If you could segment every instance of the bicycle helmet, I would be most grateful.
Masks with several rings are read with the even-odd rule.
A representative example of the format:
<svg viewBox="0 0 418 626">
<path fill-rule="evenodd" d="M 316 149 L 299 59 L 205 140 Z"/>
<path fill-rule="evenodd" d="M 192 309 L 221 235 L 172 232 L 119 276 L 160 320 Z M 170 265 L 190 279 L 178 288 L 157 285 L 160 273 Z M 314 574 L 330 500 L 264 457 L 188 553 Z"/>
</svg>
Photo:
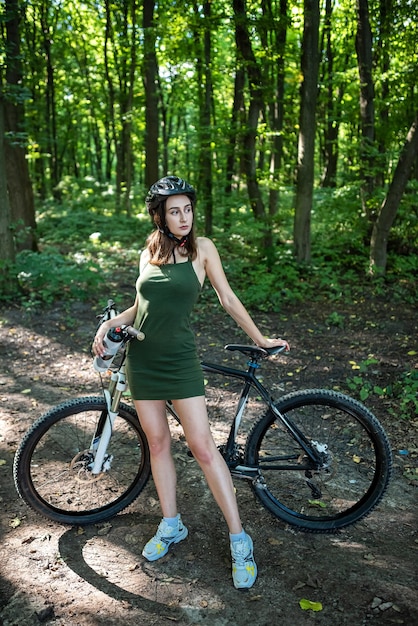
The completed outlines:
<svg viewBox="0 0 418 626">
<path fill-rule="evenodd" d="M 193 207 L 196 202 L 196 193 L 194 188 L 184 180 L 176 176 L 165 176 L 151 186 L 145 200 L 146 206 L 148 211 L 152 215 L 159 204 L 169 196 L 183 194 L 187 195 L 191 200 Z"/>
</svg>

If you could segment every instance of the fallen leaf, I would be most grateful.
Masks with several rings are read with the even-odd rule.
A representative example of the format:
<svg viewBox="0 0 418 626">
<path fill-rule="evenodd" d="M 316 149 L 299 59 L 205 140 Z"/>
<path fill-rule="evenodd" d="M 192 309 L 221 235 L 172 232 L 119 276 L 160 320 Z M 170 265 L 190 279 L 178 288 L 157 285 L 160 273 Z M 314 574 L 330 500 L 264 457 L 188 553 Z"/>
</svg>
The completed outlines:
<svg viewBox="0 0 418 626">
<path fill-rule="evenodd" d="M 323 607 L 321 602 L 316 602 L 305 599 L 301 599 L 299 603 L 300 607 L 304 610 L 311 610 L 316 612 L 320 611 L 324 608 Z"/>
<path fill-rule="evenodd" d="M 324 503 L 318 500 L 309 500 L 309 504 L 312 506 L 314 506 L 322 508 L 326 508 L 327 505 Z"/>
<path fill-rule="evenodd" d="M 100 536 L 104 536 L 108 534 L 112 528 L 112 526 L 111 524 L 107 524 L 105 525 L 97 531 L 97 534 Z"/>
<path fill-rule="evenodd" d="M 283 541 L 277 539 L 272 537 L 271 537 L 268 539 L 268 543 L 273 546 L 283 545 Z"/>
<path fill-rule="evenodd" d="M 13 528 L 16 528 L 21 525 L 21 519 L 17 517 L 15 518 L 9 522 L 9 526 Z"/>
<path fill-rule="evenodd" d="M 7 462 L 5 461 L 7 460 L 1 459 L 0 460 L 0 466 L 6 465 Z"/>
<path fill-rule="evenodd" d="M 293 591 L 295 591 L 302 588 L 306 586 L 306 583 L 301 581 L 298 581 L 292 588 Z"/>
</svg>

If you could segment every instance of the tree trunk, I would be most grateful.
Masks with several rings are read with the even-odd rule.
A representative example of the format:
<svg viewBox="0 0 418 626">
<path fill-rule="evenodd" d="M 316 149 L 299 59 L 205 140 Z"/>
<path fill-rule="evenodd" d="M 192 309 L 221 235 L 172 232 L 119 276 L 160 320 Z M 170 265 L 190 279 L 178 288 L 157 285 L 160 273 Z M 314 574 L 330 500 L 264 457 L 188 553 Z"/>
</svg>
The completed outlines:
<svg viewBox="0 0 418 626">
<path fill-rule="evenodd" d="M 321 149 L 323 163 L 321 181 L 321 187 L 335 188 L 337 183 L 338 147 L 338 140 L 342 106 L 342 100 L 345 89 L 345 84 L 341 81 L 337 87 L 335 84 L 336 78 L 334 66 L 334 59 L 335 51 L 333 45 L 332 29 L 333 25 L 332 14 L 334 4 L 332 0 L 326 0 L 325 11 L 325 19 L 322 42 L 320 49 L 324 51 L 323 68 L 320 84 L 324 86 L 325 94 L 323 139 Z M 344 59 L 338 67 L 338 74 L 341 75 L 347 66 L 350 57 L 347 53 Z"/>
<path fill-rule="evenodd" d="M 264 220 L 266 213 L 257 177 L 256 158 L 256 139 L 260 114 L 263 108 L 262 85 L 262 76 L 253 51 L 249 34 L 244 0 L 233 0 L 235 27 L 236 44 L 244 63 L 249 80 L 250 100 L 246 127 L 244 131 L 243 146 L 243 163 L 251 207 L 257 220 Z"/>
<path fill-rule="evenodd" d="M 227 147 L 226 168 L 225 196 L 229 197 L 232 192 L 233 180 L 236 168 L 236 152 L 237 138 L 239 131 L 240 114 L 243 110 L 244 100 L 245 71 L 241 68 L 237 67 L 235 75 L 234 86 L 234 95 L 230 122 L 228 132 L 229 139 Z M 230 204 L 227 202 L 224 210 L 224 228 L 229 229 L 231 225 L 231 211 Z"/>
<path fill-rule="evenodd" d="M 206 0 L 203 4 L 204 25 L 203 30 L 203 43 L 201 31 L 195 32 L 195 41 L 199 47 L 197 51 L 197 62 L 199 113 L 199 155 L 198 184 L 200 199 L 199 203 L 202 208 L 205 218 L 205 235 L 211 236 L 213 228 L 212 172 L 213 150 L 211 146 L 212 132 L 211 127 L 213 110 L 212 106 L 213 98 L 213 91 L 211 67 L 211 3 Z M 195 2 L 194 7 L 197 22 L 199 19 L 199 6 Z"/>
<path fill-rule="evenodd" d="M 5 145 L 4 136 L 5 136 L 4 119 L 4 102 L 2 90 L 0 92 L 0 205 L 1 209 L 0 214 L 0 261 L 6 261 L 13 262 L 15 257 L 15 250 L 11 226 L 11 214 L 7 187 L 6 170 Z"/>
<path fill-rule="evenodd" d="M 273 88 L 273 92 L 268 105 L 270 127 L 273 134 L 272 149 L 271 149 L 269 173 L 271 186 L 269 192 L 269 216 L 272 217 L 276 214 L 279 200 L 278 181 L 282 163 L 283 149 L 283 135 L 285 76 L 285 55 L 288 19 L 288 0 L 279 0 L 280 12 L 279 19 L 275 19 L 274 12 L 271 4 L 271 0 L 265 3 L 265 15 L 274 33 L 274 56 L 275 58 L 271 73 L 271 79 Z"/>
<path fill-rule="evenodd" d="M 60 180 L 58 151 L 56 98 L 55 91 L 55 76 L 54 65 L 52 57 L 52 45 L 54 34 L 49 23 L 50 19 L 50 5 L 46 2 L 41 4 L 40 11 L 40 22 L 42 34 L 42 45 L 44 52 L 46 63 L 46 72 L 47 76 L 45 94 L 45 127 L 47 130 L 47 151 L 49 158 L 50 183 L 53 196 L 58 200 L 60 196 L 58 189 L 58 184 Z"/>
<path fill-rule="evenodd" d="M 6 0 L 6 14 L 10 17 L 6 22 L 6 88 L 11 90 L 3 101 L 4 122 L 5 132 L 12 140 L 6 139 L 5 144 L 6 174 L 11 215 L 11 222 L 16 234 L 16 250 L 29 249 L 36 250 L 35 229 L 36 225 L 33 193 L 26 156 L 26 146 L 16 139 L 24 131 L 23 116 L 23 108 L 19 94 L 23 78 L 21 65 L 19 25 L 19 0 Z"/>
<path fill-rule="evenodd" d="M 116 211 L 123 209 L 130 214 L 130 196 L 133 174 L 132 135 L 132 114 L 136 59 L 137 39 L 136 16 L 137 0 L 124 0 L 119 10 L 109 0 L 105 0 L 106 23 L 104 56 L 106 77 L 109 91 L 109 115 L 116 156 Z M 110 43 L 112 47 L 114 64 L 119 89 L 116 93 L 109 56 Z M 113 22 L 119 19 L 117 37 L 114 37 Z M 114 113 L 118 109 L 118 118 Z M 117 10 L 121 14 L 116 14 Z"/>
<path fill-rule="evenodd" d="M 418 111 L 414 120 L 409 130 L 406 142 L 401 153 L 389 188 L 386 196 L 382 204 L 377 218 L 374 224 L 370 244 L 370 273 L 377 275 L 384 275 L 386 271 L 387 259 L 387 245 L 389 232 L 394 220 L 413 165 L 418 156 Z"/>
<path fill-rule="evenodd" d="M 298 156 L 295 207 L 294 232 L 294 250 L 296 258 L 299 262 L 309 262 L 311 257 L 311 231 L 310 227 L 313 196 L 315 132 L 316 128 L 316 109 L 319 56 L 318 48 L 319 40 L 319 0 L 305 0 L 304 11 L 304 26 L 301 67 L 303 78 L 301 89 L 300 126 L 298 141 Z"/>
<path fill-rule="evenodd" d="M 390 34 L 393 27 L 393 0 L 380 0 L 379 5 L 380 14 L 379 19 L 379 37 L 377 45 L 377 64 L 381 84 L 380 88 L 379 127 L 376 133 L 376 141 L 378 145 L 379 157 L 378 172 L 375 178 L 377 185 L 383 187 L 385 183 L 388 166 L 388 152 L 387 145 L 389 137 L 388 128 L 390 128 L 389 120 L 390 116 L 391 83 L 390 79 L 391 51 L 390 46 L 391 38 Z"/>
<path fill-rule="evenodd" d="M 158 87 L 159 83 L 158 76 L 158 63 L 155 49 L 156 45 L 156 41 L 154 21 L 155 0 L 144 1 L 143 10 L 144 50 L 143 70 L 145 97 L 145 184 L 148 189 L 159 177 L 159 153 L 158 144 L 159 132 Z"/>
<path fill-rule="evenodd" d="M 362 202 L 364 212 L 370 217 L 372 212 L 369 204 L 374 188 L 374 170 L 375 158 L 374 154 L 375 134 L 374 89 L 372 74 L 372 36 L 369 18 L 368 0 L 357 0 L 357 22 L 356 47 L 360 85 L 360 112 L 362 141 L 361 146 L 360 161 L 362 169 Z"/>
</svg>

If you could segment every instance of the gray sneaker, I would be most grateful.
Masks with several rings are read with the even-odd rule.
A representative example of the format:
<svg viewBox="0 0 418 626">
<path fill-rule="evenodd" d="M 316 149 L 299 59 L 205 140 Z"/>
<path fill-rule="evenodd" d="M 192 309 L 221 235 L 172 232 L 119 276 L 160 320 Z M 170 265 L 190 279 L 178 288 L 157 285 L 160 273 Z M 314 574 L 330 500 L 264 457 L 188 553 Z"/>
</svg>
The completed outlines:
<svg viewBox="0 0 418 626">
<path fill-rule="evenodd" d="M 251 537 L 246 534 L 246 539 L 235 542 L 231 542 L 232 568 L 232 574 L 234 585 L 236 589 L 246 589 L 252 587 L 257 577 L 257 568 L 253 554 L 253 543 Z"/>
<path fill-rule="evenodd" d="M 167 524 L 163 518 L 159 525 L 156 534 L 144 547 L 142 554 L 148 561 L 154 561 L 160 559 L 167 553 L 170 546 L 174 543 L 178 543 L 187 537 L 188 533 L 187 529 L 183 524 L 180 516 L 178 514 L 178 526 L 172 527 Z"/>
</svg>

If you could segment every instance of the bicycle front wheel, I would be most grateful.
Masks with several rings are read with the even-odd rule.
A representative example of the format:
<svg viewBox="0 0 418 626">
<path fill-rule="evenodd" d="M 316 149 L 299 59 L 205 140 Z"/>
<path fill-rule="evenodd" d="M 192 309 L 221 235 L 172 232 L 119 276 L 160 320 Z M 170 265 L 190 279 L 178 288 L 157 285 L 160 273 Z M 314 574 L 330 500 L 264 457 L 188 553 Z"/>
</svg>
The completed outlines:
<svg viewBox="0 0 418 626">
<path fill-rule="evenodd" d="M 267 509 L 277 517 L 302 530 L 314 532 L 332 532 L 356 522 L 366 516 L 380 501 L 387 487 L 392 472 L 392 456 L 388 440 L 382 427 L 373 414 L 361 403 L 340 393 L 326 390 L 307 390 L 289 394 L 281 399 L 275 406 L 293 428 L 294 433 L 301 434 L 317 460 L 313 461 L 280 419 L 276 417 L 271 409 L 254 425 L 249 435 L 245 451 L 245 460 L 248 465 L 258 467 L 261 475 L 252 484 L 255 495 Z"/>
<path fill-rule="evenodd" d="M 83 397 L 63 403 L 52 409 L 36 421 L 24 437 L 16 453 L 14 461 L 14 481 L 19 494 L 29 506 L 44 516 L 54 521 L 67 524 L 80 525 L 95 523 L 108 519 L 128 506 L 140 494 L 150 475 L 150 462 L 148 445 L 134 409 L 124 403 L 120 404 L 119 413 L 115 420 L 107 453 L 107 470 L 98 475 L 93 475 L 89 469 L 91 459 L 89 449 L 98 424 L 108 412 L 104 397 Z"/>
</svg>

